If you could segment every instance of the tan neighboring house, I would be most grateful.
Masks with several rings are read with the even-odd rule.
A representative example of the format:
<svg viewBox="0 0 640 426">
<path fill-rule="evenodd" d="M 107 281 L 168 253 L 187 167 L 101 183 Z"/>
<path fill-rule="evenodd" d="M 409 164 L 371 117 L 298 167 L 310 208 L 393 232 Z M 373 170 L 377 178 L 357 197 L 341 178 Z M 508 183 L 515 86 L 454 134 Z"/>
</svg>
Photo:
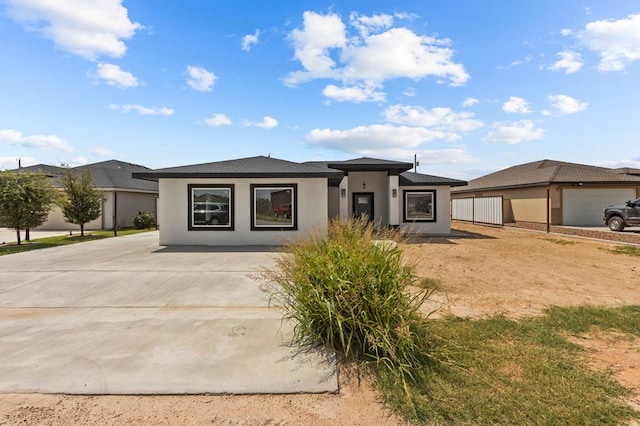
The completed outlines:
<svg viewBox="0 0 640 426">
<path fill-rule="evenodd" d="M 628 168 L 619 168 L 615 169 L 550 160 L 542 160 L 515 166 L 469 181 L 467 185 L 452 189 L 451 199 L 490 197 L 502 197 L 502 216 L 505 224 L 542 224 L 572 226 L 603 226 L 603 210 L 606 205 L 623 203 L 628 200 L 634 200 L 640 197 L 640 169 Z"/>
<path fill-rule="evenodd" d="M 72 168 L 72 170 L 80 172 L 90 170 L 93 176 L 95 188 L 103 192 L 102 212 L 99 218 L 85 225 L 85 230 L 113 229 L 116 222 L 119 228 L 131 227 L 133 219 L 139 211 L 156 212 L 156 208 L 158 193 L 158 186 L 157 182 L 133 178 L 131 173 L 150 171 L 147 167 L 115 160 L 109 160 L 102 162 L 89 164 Z M 79 226 L 71 224 L 66 222 L 60 208 L 56 206 L 50 213 L 46 222 L 37 228 L 43 230 L 80 230 Z M 44 173 L 53 180 L 54 186 L 59 187 L 57 180 L 67 169 L 49 165 L 39 164 L 33 166 L 23 167 L 18 170 Z"/>
</svg>

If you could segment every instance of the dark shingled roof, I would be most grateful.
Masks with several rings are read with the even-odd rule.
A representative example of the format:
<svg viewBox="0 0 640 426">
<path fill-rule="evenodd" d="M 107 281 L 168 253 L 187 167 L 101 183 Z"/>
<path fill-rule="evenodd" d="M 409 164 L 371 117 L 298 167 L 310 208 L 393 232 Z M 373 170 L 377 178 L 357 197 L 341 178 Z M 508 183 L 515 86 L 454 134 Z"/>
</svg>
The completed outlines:
<svg viewBox="0 0 640 426">
<path fill-rule="evenodd" d="M 71 170 L 79 171 L 90 170 L 94 180 L 94 186 L 101 190 L 133 190 L 147 192 L 158 192 L 158 183 L 131 177 L 133 172 L 137 172 L 150 171 L 151 169 L 140 165 L 114 160 L 106 161 L 79 166 L 71 168 Z M 62 167 L 38 164 L 38 165 L 24 167 L 15 170 L 33 172 L 40 172 L 45 173 L 48 177 L 57 178 L 63 175 L 67 169 Z M 53 186 L 60 186 L 54 178 Z"/>
<path fill-rule="evenodd" d="M 158 190 L 158 183 L 132 177 L 132 173 L 150 171 L 151 169 L 140 165 L 114 160 L 107 161 L 85 165 L 74 168 L 76 170 L 84 170 L 89 169 L 92 173 L 96 187 L 102 189 L 122 189 L 157 192 Z"/>
<path fill-rule="evenodd" d="M 400 184 L 404 186 L 430 185 L 455 186 L 463 185 L 467 183 L 459 180 L 408 172 L 404 172 L 414 166 L 410 163 L 366 158 L 344 161 L 312 161 L 301 163 L 292 162 L 269 157 L 260 156 L 256 157 L 175 167 L 139 172 L 134 172 L 132 176 L 143 179 L 156 180 L 160 178 L 241 178 L 245 177 L 258 178 L 283 177 L 323 177 L 328 178 L 329 185 L 338 185 L 346 171 L 387 171 L 400 174 Z"/>
<path fill-rule="evenodd" d="M 408 170 L 414 167 L 412 163 L 401 162 L 363 157 L 357 159 L 333 162 L 328 162 L 327 165 L 330 168 L 346 171 L 376 171 L 387 170 L 391 172 L 400 173 Z"/>
<path fill-rule="evenodd" d="M 239 159 L 159 169 L 151 171 L 134 173 L 134 177 L 155 180 L 159 178 L 228 178 L 249 177 L 258 178 L 281 177 L 318 177 L 329 178 L 342 176 L 342 172 L 313 165 L 292 162 L 269 157 L 259 156 Z"/>
<path fill-rule="evenodd" d="M 43 173 L 49 177 L 54 177 L 62 175 L 66 169 L 62 167 L 55 166 L 43 164 L 38 164 L 31 166 L 21 167 L 18 169 L 13 169 L 13 171 L 28 172 L 39 173 Z"/>
<path fill-rule="evenodd" d="M 404 172 L 400 174 L 399 183 L 400 186 L 417 186 L 421 185 L 426 186 L 449 186 L 454 187 L 466 185 L 466 181 L 430 175 L 410 172 Z"/>
<path fill-rule="evenodd" d="M 551 160 L 538 161 L 515 166 L 469 181 L 468 185 L 456 188 L 452 192 L 461 192 L 510 188 L 541 186 L 552 184 L 573 183 L 599 183 L 604 184 L 635 183 L 640 184 L 640 177 L 613 169 Z"/>
</svg>

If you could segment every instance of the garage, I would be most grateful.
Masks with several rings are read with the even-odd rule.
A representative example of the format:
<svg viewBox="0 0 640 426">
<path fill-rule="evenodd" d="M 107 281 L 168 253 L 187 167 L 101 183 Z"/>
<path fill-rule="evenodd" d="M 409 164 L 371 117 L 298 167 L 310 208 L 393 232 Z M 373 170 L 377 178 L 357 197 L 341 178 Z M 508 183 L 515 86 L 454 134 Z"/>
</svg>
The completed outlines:
<svg viewBox="0 0 640 426">
<path fill-rule="evenodd" d="M 564 189 L 562 193 L 562 201 L 563 225 L 586 226 L 604 226 L 602 219 L 604 207 L 611 204 L 618 204 L 623 203 L 628 200 L 635 199 L 635 190 L 632 188 L 602 188 L 594 189 L 581 188 L 577 189 Z"/>
</svg>

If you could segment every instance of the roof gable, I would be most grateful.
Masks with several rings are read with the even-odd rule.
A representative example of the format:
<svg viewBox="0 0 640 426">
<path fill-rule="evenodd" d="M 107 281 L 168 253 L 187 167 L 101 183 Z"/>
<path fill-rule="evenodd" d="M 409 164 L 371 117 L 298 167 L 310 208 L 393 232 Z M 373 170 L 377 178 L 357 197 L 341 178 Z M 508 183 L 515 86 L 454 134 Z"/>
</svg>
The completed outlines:
<svg viewBox="0 0 640 426">
<path fill-rule="evenodd" d="M 326 165 L 331 168 L 346 171 L 381 171 L 385 170 L 390 172 L 393 174 L 398 174 L 414 167 L 412 163 L 392 161 L 365 157 L 345 161 L 329 162 Z"/>
<path fill-rule="evenodd" d="M 469 181 L 468 185 L 455 190 L 461 192 L 465 191 L 540 186 L 552 184 L 571 183 L 640 183 L 640 176 L 618 172 L 615 170 L 602 167 L 550 160 L 542 160 L 534 162 L 527 163 L 507 168 Z"/>
</svg>

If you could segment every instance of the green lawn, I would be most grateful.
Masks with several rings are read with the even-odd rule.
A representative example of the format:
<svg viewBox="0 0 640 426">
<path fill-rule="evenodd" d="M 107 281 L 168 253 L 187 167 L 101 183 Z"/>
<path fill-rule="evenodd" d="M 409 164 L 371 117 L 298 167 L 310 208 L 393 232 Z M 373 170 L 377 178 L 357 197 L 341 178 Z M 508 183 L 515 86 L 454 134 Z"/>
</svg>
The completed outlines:
<svg viewBox="0 0 640 426">
<path fill-rule="evenodd" d="M 428 321 L 435 345 L 442 355 L 442 363 L 423 371 L 404 393 L 392 374 L 380 374 L 379 387 L 389 405 L 413 423 L 465 425 L 488 424 L 513 425 L 519 424 L 536 425 L 615 425 L 628 423 L 630 419 L 640 419 L 640 415 L 621 400 L 629 392 L 617 383 L 609 374 L 587 368 L 584 349 L 566 339 L 571 335 L 583 335 L 588 332 L 613 330 L 624 333 L 629 338 L 640 338 L 640 305 L 617 308 L 583 307 L 572 308 L 553 307 L 547 310 L 544 316 L 517 321 L 498 316 L 481 320 L 473 320 L 454 317 Z"/>
<path fill-rule="evenodd" d="M 66 235 L 36 239 L 29 241 L 23 241 L 23 244 L 19 245 L 12 243 L 0 245 L 0 256 L 39 249 L 79 243 L 107 238 L 114 237 L 114 234 L 112 230 L 95 231 L 85 232 L 85 236 L 81 237 L 77 234 L 70 236 Z M 118 230 L 118 236 L 129 235 L 144 232 L 149 232 L 150 230 L 127 229 L 125 230 Z"/>
</svg>

